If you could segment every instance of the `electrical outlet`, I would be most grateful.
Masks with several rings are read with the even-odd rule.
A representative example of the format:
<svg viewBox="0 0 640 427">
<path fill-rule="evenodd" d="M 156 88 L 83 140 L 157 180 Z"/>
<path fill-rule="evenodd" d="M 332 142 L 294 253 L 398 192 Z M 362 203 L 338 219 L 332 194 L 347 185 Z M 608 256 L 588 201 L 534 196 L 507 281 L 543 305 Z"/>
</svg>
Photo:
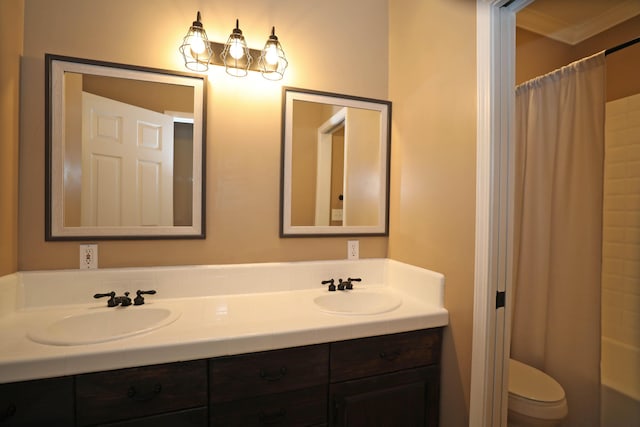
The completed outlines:
<svg viewBox="0 0 640 427">
<path fill-rule="evenodd" d="M 80 244 L 80 258 L 79 269 L 98 269 L 98 244 Z"/>
<path fill-rule="evenodd" d="M 347 243 L 348 250 L 347 259 L 350 260 L 355 260 L 359 259 L 359 241 L 357 240 L 349 240 Z"/>
</svg>

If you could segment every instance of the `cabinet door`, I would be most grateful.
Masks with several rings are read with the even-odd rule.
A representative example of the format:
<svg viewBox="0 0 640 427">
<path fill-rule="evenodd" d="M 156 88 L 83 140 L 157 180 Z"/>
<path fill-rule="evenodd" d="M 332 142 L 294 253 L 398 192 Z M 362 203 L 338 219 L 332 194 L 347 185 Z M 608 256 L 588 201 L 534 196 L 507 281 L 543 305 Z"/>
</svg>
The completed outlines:
<svg viewBox="0 0 640 427">
<path fill-rule="evenodd" d="M 73 378 L 69 377 L 10 383 L 0 385 L 0 426 L 70 426 L 74 425 L 73 400 Z"/>
<path fill-rule="evenodd" d="M 253 427 L 268 426 L 295 427 L 323 425 L 326 421 L 327 401 L 327 386 L 323 385 L 307 389 L 256 397 L 211 405 L 211 427 Z"/>
<path fill-rule="evenodd" d="M 356 427 L 416 427 L 420 426 L 437 427 L 438 423 L 439 374 L 437 366 L 413 369 L 400 372 L 333 384 L 330 387 L 330 409 L 329 420 L 331 426 Z"/>
</svg>

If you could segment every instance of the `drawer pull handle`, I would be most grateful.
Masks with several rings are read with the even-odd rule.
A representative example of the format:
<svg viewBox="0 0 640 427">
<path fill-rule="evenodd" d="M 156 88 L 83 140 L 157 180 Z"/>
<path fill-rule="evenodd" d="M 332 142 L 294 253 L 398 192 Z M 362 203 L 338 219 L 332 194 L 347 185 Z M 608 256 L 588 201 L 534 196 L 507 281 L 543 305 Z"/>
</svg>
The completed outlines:
<svg viewBox="0 0 640 427">
<path fill-rule="evenodd" d="M 10 403 L 7 407 L 3 414 L 0 417 L 0 422 L 3 422 L 10 419 L 11 418 L 15 415 L 17 411 L 17 407 L 14 403 Z"/>
<path fill-rule="evenodd" d="M 288 369 L 284 366 L 280 368 L 278 372 L 274 373 L 269 373 L 264 370 L 265 369 L 261 369 L 259 374 L 261 378 L 265 380 L 265 381 L 272 382 L 281 380 L 286 374 Z"/>
<path fill-rule="evenodd" d="M 270 413 L 260 412 L 259 417 L 260 423 L 263 425 L 270 425 L 278 423 L 286 416 L 286 411 L 283 407 L 277 411 Z"/>
<path fill-rule="evenodd" d="M 402 353 L 398 350 L 388 353 L 384 352 L 384 351 L 379 354 L 380 358 L 389 361 L 393 361 L 397 359 L 400 355 Z"/>
<path fill-rule="evenodd" d="M 150 390 L 145 393 L 143 391 L 142 393 L 136 390 L 135 386 L 130 386 L 128 390 L 127 395 L 132 400 L 141 402 L 144 401 L 148 401 L 152 399 L 158 395 L 162 390 L 161 384 L 155 384 Z"/>
</svg>

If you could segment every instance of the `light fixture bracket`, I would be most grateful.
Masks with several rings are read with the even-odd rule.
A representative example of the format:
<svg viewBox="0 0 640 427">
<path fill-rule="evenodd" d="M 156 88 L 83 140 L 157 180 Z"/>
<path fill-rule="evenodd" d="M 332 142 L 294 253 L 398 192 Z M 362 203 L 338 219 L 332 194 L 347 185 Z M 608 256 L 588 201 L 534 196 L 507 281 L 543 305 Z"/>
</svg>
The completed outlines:
<svg viewBox="0 0 640 427">
<path fill-rule="evenodd" d="M 278 80 L 282 78 L 287 67 L 288 63 L 277 36 L 275 34 L 275 27 L 273 27 L 263 50 L 249 48 L 246 44 L 243 34 L 240 28 L 238 19 L 226 43 L 221 43 L 208 40 L 201 19 L 201 15 L 198 10 L 196 20 L 192 24 L 179 50 L 184 57 L 186 67 L 192 70 L 203 72 L 208 70 L 209 64 L 225 67 L 227 73 L 239 77 L 247 75 L 248 71 L 260 72 L 267 80 Z M 205 40 L 206 52 L 202 60 L 190 50 L 190 46 L 187 42 L 188 38 L 194 31 L 202 35 L 201 39 Z M 236 38 L 241 41 L 244 55 L 236 59 L 231 56 L 230 43 Z M 267 46 L 276 46 L 277 62 L 268 64 L 265 60 Z M 238 70 L 237 74 L 234 70 Z"/>
</svg>

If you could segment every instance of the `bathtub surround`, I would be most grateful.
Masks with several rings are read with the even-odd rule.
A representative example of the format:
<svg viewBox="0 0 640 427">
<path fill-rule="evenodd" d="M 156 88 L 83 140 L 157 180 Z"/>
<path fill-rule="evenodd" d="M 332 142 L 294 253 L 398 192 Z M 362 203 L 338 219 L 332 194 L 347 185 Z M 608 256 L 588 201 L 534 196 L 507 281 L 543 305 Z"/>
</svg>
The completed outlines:
<svg viewBox="0 0 640 427">
<path fill-rule="evenodd" d="M 354 261 L 332 261 L 179 267 L 169 267 L 72 271 L 21 272 L 0 278 L 3 301 L 0 307 L 0 340 L 4 343 L 0 352 L 0 383 L 176 361 L 267 350 L 443 326 L 448 323 L 448 312 L 443 308 L 444 278 L 441 274 L 388 259 L 370 259 Z M 89 345 L 60 346 L 40 344 L 27 339 L 28 332 L 58 318 L 73 314 L 85 314 L 93 310 L 142 310 L 146 308 L 168 308 L 180 313 L 180 317 L 168 326 L 140 335 Z M 314 297 L 329 294 L 321 280 L 355 277 L 363 279 L 355 288 L 386 290 L 400 297 L 403 303 L 393 311 L 372 315 L 337 315 L 324 313 L 313 304 Z M 127 291 L 135 293 L 136 289 L 154 289 L 158 293 L 148 297 L 144 307 L 106 308 L 106 301 L 93 299 L 94 294 L 114 290 L 118 296 Z"/>
<path fill-rule="evenodd" d="M 615 420 L 620 418 L 620 414 L 626 414 L 626 419 L 640 423 L 640 335 L 637 330 L 640 317 L 640 200 L 640 129 L 637 124 L 640 113 L 640 93 L 606 103 L 606 119 L 603 224 L 602 323 L 602 415 L 603 425 L 616 425 Z"/>
</svg>

